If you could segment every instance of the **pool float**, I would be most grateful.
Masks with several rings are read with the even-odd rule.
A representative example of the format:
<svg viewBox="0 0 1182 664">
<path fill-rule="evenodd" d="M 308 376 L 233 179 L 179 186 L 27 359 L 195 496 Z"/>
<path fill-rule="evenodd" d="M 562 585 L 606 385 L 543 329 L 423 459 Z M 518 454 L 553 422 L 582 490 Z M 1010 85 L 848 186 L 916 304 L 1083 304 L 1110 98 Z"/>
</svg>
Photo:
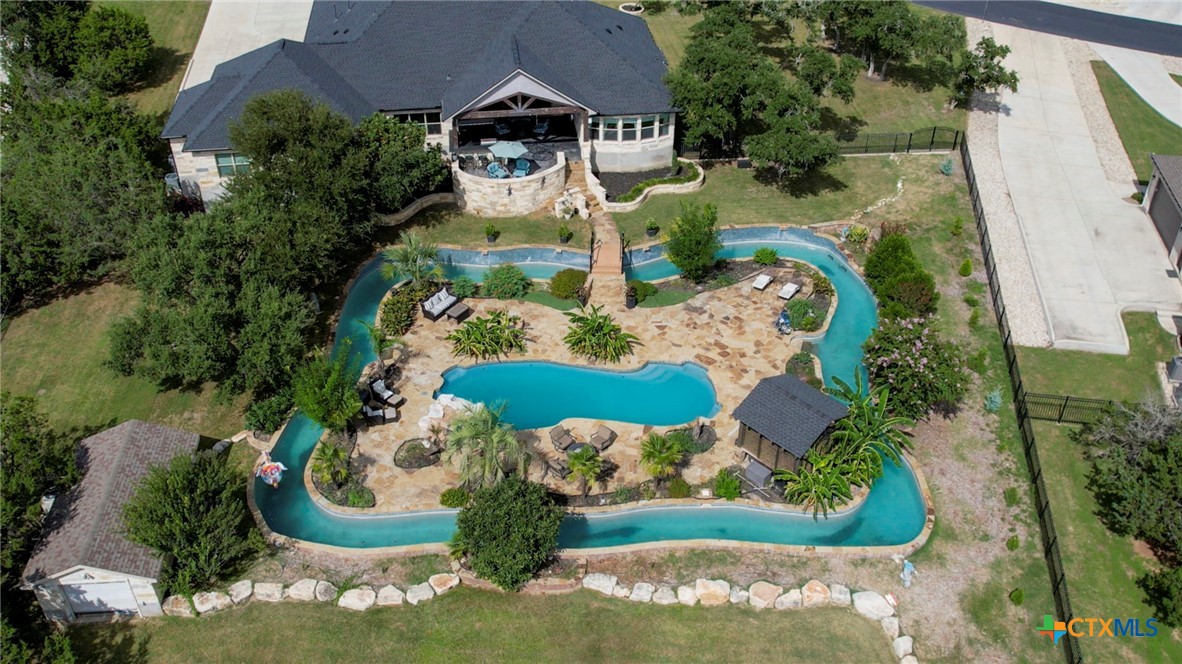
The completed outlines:
<svg viewBox="0 0 1182 664">
<path fill-rule="evenodd" d="M 287 470 L 283 463 L 276 462 L 271 460 L 267 452 L 263 452 L 259 460 L 256 465 L 255 472 L 256 476 L 262 478 L 264 482 L 272 487 L 277 489 L 282 477 L 283 472 Z"/>
</svg>

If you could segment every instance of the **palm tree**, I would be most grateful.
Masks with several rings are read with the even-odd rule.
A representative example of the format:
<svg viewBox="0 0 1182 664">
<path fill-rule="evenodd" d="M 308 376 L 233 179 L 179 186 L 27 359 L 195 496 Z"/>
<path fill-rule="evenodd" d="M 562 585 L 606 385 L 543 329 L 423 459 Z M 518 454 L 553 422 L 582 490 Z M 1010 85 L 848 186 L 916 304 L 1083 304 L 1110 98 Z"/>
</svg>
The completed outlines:
<svg viewBox="0 0 1182 664">
<path fill-rule="evenodd" d="M 321 484 L 339 486 L 347 480 L 349 473 L 348 460 L 348 452 L 341 446 L 334 443 L 326 442 L 317 447 L 313 458 L 312 471 Z"/>
<path fill-rule="evenodd" d="M 585 446 L 569 455 L 568 460 L 571 476 L 579 479 L 581 492 L 585 497 L 589 492 L 590 484 L 598 480 L 603 470 L 604 460 L 592 446 Z"/>
<path fill-rule="evenodd" d="M 640 458 L 641 463 L 649 474 L 659 481 L 663 478 L 673 475 L 684 457 L 685 451 L 677 441 L 653 432 L 642 442 Z"/>
<path fill-rule="evenodd" d="M 609 314 L 601 313 L 598 306 L 592 305 L 589 310 L 581 308 L 578 312 L 565 312 L 572 325 L 563 340 L 574 355 L 607 362 L 619 362 L 621 358 L 633 352 L 632 346 L 639 340 L 635 335 L 623 331 L 621 326 L 616 323 Z"/>
<path fill-rule="evenodd" d="M 399 275 L 408 278 L 416 285 L 426 280 L 441 280 L 443 276 L 442 267 L 436 263 L 439 254 L 438 247 L 433 243 L 423 239 L 416 233 L 403 231 L 399 236 L 399 244 L 382 252 L 384 262 L 381 274 L 388 281 L 392 281 Z"/>
<path fill-rule="evenodd" d="M 500 419 L 504 406 L 494 408 L 485 406 L 455 417 L 452 421 L 446 449 L 446 461 L 458 463 L 461 478 L 471 490 L 494 485 L 514 471 L 525 477 L 533 452 L 529 445 L 518 438 L 513 427 Z"/>
<path fill-rule="evenodd" d="M 774 472 L 775 479 L 786 483 L 784 497 L 788 502 L 802 505 L 806 512 L 811 506 L 815 520 L 819 510 L 827 517 L 827 512 L 852 499 L 851 485 L 848 479 L 851 469 L 843 462 L 838 454 L 819 455 L 815 450 L 810 450 L 806 459 L 811 468 L 803 468 L 796 472 L 781 469 Z"/>
<path fill-rule="evenodd" d="M 384 349 L 389 346 L 402 345 L 403 341 L 402 337 L 395 335 L 388 335 L 380 326 L 368 322 L 363 319 L 358 318 L 357 321 L 364 327 L 371 342 L 374 353 L 379 356 Z"/>
<path fill-rule="evenodd" d="M 891 416 L 889 412 L 889 388 L 883 385 L 866 393 L 860 372 L 855 374 L 854 386 L 849 385 L 837 377 L 832 378 L 839 388 L 831 391 L 834 396 L 849 403 L 849 414 L 837 423 L 837 429 L 832 436 L 835 445 L 833 450 L 842 454 L 846 462 L 855 468 L 865 481 L 870 481 L 882 475 L 882 458 L 888 458 L 898 466 L 902 450 L 910 446 L 910 437 L 903 429 L 911 426 L 915 423 L 907 418 Z"/>
</svg>

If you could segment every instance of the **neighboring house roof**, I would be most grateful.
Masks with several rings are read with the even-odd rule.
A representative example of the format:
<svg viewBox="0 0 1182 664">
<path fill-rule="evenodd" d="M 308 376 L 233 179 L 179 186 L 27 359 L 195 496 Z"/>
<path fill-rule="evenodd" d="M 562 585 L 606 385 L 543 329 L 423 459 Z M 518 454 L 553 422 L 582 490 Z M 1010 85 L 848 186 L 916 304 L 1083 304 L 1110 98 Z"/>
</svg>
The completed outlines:
<svg viewBox="0 0 1182 664">
<path fill-rule="evenodd" d="M 591 2 L 484 2 L 401 0 L 370 2 L 319 0 L 314 4 L 303 43 L 281 40 L 217 66 L 211 81 L 181 92 L 162 135 L 166 138 L 187 137 L 186 151 L 229 148 L 227 127 L 252 96 L 282 88 L 297 88 L 357 120 L 376 111 L 440 109 L 445 118 L 453 116 L 475 98 L 521 70 L 551 89 L 601 115 L 674 111 L 663 81 L 667 64 L 643 20 Z"/>
<path fill-rule="evenodd" d="M 1164 183 L 1177 204 L 1182 208 L 1182 156 L 1151 154 L 1151 160 Z"/>
<path fill-rule="evenodd" d="M 146 578 L 158 578 L 162 561 L 149 549 L 123 537 L 122 509 L 151 467 L 165 465 L 176 455 L 194 453 L 200 440 L 198 435 L 147 422 L 131 420 L 87 438 L 79 444 L 79 464 L 84 473 L 82 481 L 56 500 L 44 526 L 45 534 L 25 568 L 23 578 L 26 583 L 33 583 L 80 565 Z"/>
<path fill-rule="evenodd" d="M 733 413 L 734 417 L 797 458 L 803 458 L 814 443 L 833 423 L 846 415 L 848 410 L 844 404 L 791 375 L 785 374 L 761 380 Z"/>
</svg>

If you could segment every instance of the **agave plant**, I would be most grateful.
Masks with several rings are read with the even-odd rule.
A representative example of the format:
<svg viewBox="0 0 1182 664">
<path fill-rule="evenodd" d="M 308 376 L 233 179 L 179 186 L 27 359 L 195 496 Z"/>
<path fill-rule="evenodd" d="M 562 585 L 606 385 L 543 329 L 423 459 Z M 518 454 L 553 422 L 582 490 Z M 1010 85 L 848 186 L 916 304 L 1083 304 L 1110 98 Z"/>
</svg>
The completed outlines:
<svg viewBox="0 0 1182 664">
<path fill-rule="evenodd" d="M 784 481 L 786 485 L 784 496 L 788 502 L 801 505 L 806 512 L 811 506 L 815 520 L 819 511 L 827 517 L 828 511 L 832 510 L 852 499 L 851 485 L 848 478 L 851 470 L 842 460 L 839 454 L 820 455 L 814 450 L 809 450 L 806 460 L 811 467 L 802 468 L 795 472 L 782 469 L 774 471 L 775 480 Z"/>
<path fill-rule="evenodd" d="M 676 440 L 654 432 L 649 434 L 641 444 L 640 462 L 649 474 L 659 481 L 674 474 L 678 465 L 683 461 L 686 452 Z"/>
<path fill-rule="evenodd" d="M 588 493 L 591 483 L 598 481 L 604 467 L 604 460 L 592 446 L 585 446 L 570 454 L 568 460 L 571 477 L 579 479 L 581 492 L 585 497 Z"/>
<path fill-rule="evenodd" d="M 494 311 L 487 316 L 468 320 L 446 337 L 453 345 L 453 355 L 478 358 L 482 360 L 507 354 L 513 351 L 525 351 L 525 332 L 520 327 L 520 317 L 508 315 L 505 311 Z"/>
<path fill-rule="evenodd" d="M 601 313 L 598 306 L 592 305 L 589 310 L 582 308 L 577 312 L 565 312 L 572 325 L 563 340 L 574 355 L 605 362 L 619 362 L 623 357 L 632 353 L 634 344 L 639 341 L 635 335 L 623 331 L 610 315 Z"/>
<path fill-rule="evenodd" d="M 381 275 L 389 282 L 400 276 L 408 278 L 416 285 L 428 281 L 438 281 L 443 279 L 442 267 L 437 263 L 439 251 L 435 244 L 421 238 L 417 233 L 402 231 L 399 236 L 399 244 L 382 252 L 384 262 L 381 268 Z"/>
<path fill-rule="evenodd" d="M 348 478 L 349 472 L 347 451 L 341 446 L 334 443 L 326 442 L 317 447 L 312 462 L 312 471 L 321 485 L 328 485 L 341 486 Z"/>
<path fill-rule="evenodd" d="M 502 420 L 503 406 L 494 408 L 485 406 L 455 417 L 452 421 L 445 455 L 446 461 L 458 463 L 461 478 L 470 490 L 494 485 L 512 473 L 518 473 L 524 477 L 534 453 L 529 445 L 518 438 L 513 427 Z"/>
</svg>

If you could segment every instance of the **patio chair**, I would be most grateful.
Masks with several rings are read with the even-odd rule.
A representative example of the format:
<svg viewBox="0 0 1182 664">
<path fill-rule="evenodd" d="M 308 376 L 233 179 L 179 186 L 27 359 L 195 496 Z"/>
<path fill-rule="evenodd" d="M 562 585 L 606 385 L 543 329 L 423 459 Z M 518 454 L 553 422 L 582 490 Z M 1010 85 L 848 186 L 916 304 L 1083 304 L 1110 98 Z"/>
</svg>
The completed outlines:
<svg viewBox="0 0 1182 664">
<path fill-rule="evenodd" d="M 532 132 L 539 139 L 547 135 L 549 128 L 549 118 L 546 118 L 536 122 Z"/>
<path fill-rule="evenodd" d="M 566 480 L 570 475 L 571 471 L 568 465 L 564 460 L 559 459 L 557 460 L 548 461 L 548 468 L 550 472 L 562 480 Z"/>
<path fill-rule="evenodd" d="M 384 380 L 381 379 L 371 382 L 371 387 L 378 398 L 381 401 L 388 404 L 398 396 L 397 392 L 390 389 L 386 386 Z"/>
<path fill-rule="evenodd" d="M 552 443 L 557 450 L 562 451 L 566 451 L 575 442 L 569 431 L 560 425 L 557 425 L 550 430 L 549 435 Z"/>
<path fill-rule="evenodd" d="M 611 429 L 601 424 L 593 435 L 590 437 L 589 442 L 596 450 L 601 452 L 607 449 L 619 435 Z"/>
<path fill-rule="evenodd" d="M 487 167 L 487 172 L 490 178 L 497 179 L 502 179 L 510 177 L 511 174 L 497 162 L 492 162 Z"/>
<path fill-rule="evenodd" d="M 752 283 L 752 289 L 762 291 L 773 282 L 773 276 L 766 274 L 761 274 L 755 278 Z"/>
<path fill-rule="evenodd" d="M 515 168 L 512 174 L 515 178 L 523 177 L 528 175 L 530 170 L 530 164 L 526 159 L 518 158 L 515 163 Z"/>
<path fill-rule="evenodd" d="M 778 296 L 782 299 L 789 300 L 800 290 L 800 286 L 794 283 L 789 282 L 779 291 Z"/>
<path fill-rule="evenodd" d="M 499 136 L 504 136 L 510 133 L 510 128 L 507 123 L 500 122 L 495 120 L 493 124 L 495 132 Z"/>
<path fill-rule="evenodd" d="M 371 407 L 368 403 L 363 406 L 363 412 L 366 419 L 372 421 L 379 423 L 386 423 L 388 417 L 396 420 L 398 412 L 396 408 L 377 408 Z"/>
</svg>

